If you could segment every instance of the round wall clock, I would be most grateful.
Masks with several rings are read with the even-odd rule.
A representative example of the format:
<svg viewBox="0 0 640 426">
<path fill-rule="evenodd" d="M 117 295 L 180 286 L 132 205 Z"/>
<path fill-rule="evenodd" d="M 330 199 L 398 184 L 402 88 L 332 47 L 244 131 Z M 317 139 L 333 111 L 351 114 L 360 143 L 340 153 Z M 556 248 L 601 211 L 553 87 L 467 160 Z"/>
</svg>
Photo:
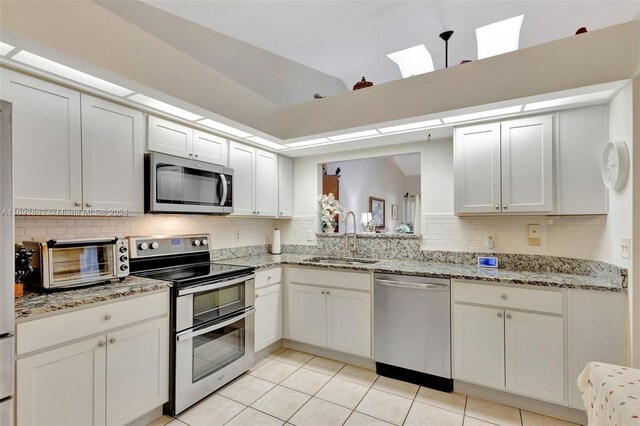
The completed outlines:
<svg viewBox="0 0 640 426">
<path fill-rule="evenodd" d="M 602 175 L 605 186 L 609 189 L 618 189 L 623 187 L 627 179 L 629 170 L 629 153 L 626 143 L 622 141 L 616 141 L 607 143 L 603 152 L 602 165 Z"/>
</svg>

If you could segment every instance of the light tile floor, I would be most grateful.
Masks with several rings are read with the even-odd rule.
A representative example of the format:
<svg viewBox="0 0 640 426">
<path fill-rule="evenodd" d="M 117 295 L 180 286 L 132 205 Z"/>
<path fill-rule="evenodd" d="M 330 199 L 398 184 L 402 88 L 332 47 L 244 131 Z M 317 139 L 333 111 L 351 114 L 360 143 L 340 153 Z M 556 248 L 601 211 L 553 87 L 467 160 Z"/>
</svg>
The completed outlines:
<svg viewBox="0 0 640 426">
<path fill-rule="evenodd" d="M 535 426 L 576 426 L 572 423 L 457 393 L 446 393 L 379 376 L 371 370 L 289 349 L 281 348 L 259 361 L 250 371 L 175 418 L 163 416 L 149 426 L 280 425 L 286 424 L 299 426 L 314 425 L 322 426 L 341 425 L 480 426 L 502 425 Z"/>
</svg>

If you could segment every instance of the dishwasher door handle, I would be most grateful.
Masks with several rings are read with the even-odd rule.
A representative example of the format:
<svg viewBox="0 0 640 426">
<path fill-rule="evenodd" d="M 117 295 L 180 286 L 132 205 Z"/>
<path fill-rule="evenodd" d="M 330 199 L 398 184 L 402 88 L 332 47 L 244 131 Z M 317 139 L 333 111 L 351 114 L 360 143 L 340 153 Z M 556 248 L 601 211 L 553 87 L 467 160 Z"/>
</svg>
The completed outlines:
<svg viewBox="0 0 640 426">
<path fill-rule="evenodd" d="M 446 291 L 449 289 L 449 285 L 445 284 L 430 284 L 416 283 L 406 282 L 391 280 L 380 279 L 376 279 L 375 283 L 389 287 L 408 288 L 418 289 L 425 290 Z"/>
</svg>

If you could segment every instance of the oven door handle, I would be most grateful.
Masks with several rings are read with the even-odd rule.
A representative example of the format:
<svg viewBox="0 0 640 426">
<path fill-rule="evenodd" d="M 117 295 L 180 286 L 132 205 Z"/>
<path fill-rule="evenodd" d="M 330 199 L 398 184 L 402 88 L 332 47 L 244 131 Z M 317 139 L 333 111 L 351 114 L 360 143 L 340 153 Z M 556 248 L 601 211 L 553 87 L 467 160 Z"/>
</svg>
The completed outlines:
<svg viewBox="0 0 640 426">
<path fill-rule="evenodd" d="M 254 275 L 251 274 L 235 279 L 213 283 L 211 284 L 198 286 L 190 288 L 183 289 L 178 291 L 178 297 L 191 294 L 193 294 L 213 290 L 222 288 L 250 280 L 254 278 Z"/>
<path fill-rule="evenodd" d="M 256 310 L 255 307 L 251 307 L 242 314 L 234 317 L 226 321 L 218 323 L 206 328 L 194 331 L 188 331 L 177 335 L 177 341 L 182 341 L 190 339 L 210 332 L 227 326 L 242 319 L 254 314 Z"/>
</svg>

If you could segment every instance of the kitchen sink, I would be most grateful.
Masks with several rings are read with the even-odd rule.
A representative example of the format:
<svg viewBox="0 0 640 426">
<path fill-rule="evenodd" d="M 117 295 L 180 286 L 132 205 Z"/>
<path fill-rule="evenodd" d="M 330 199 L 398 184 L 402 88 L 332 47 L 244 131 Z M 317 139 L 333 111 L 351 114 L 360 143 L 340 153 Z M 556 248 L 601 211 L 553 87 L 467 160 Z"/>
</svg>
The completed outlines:
<svg viewBox="0 0 640 426">
<path fill-rule="evenodd" d="M 320 257 L 313 258 L 307 259 L 305 261 L 314 263 L 327 264 L 350 265 L 359 265 L 372 264 L 377 263 L 377 260 L 359 259 L 346 259 L 342 258 Z"/>
</svg>

